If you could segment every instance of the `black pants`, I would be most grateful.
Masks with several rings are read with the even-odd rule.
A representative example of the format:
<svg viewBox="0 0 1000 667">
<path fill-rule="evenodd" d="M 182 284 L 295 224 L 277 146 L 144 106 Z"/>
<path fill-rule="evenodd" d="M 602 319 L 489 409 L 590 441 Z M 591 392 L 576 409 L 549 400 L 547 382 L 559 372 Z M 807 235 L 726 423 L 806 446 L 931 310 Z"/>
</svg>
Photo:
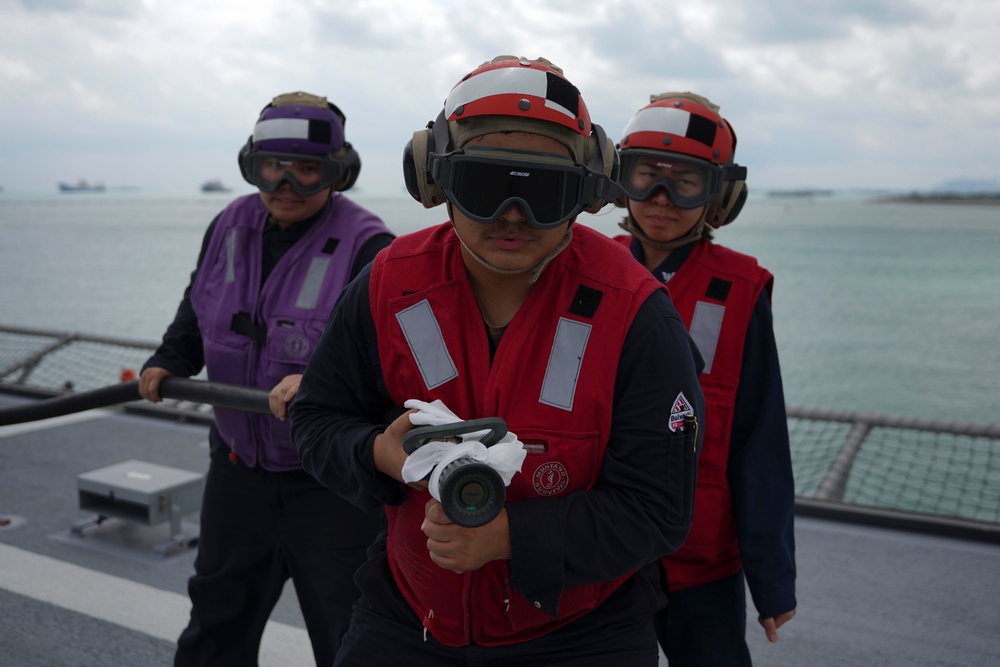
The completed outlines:
<svg viewBox="0 0 1000 667">
<path fill-rule="evenodd" d="M 263 629 L 288 577 L 292 578 L 318 666 L 325 667 L 332 665 L 339 643 L 349 624 L 352 605 L 360 593 L 352 580 L 355 571 L 365 559 L 366 550 L 383 524 L 382 512 L 365 514 L 319 484 L 304 471 L 273 473 L 213 456 L 207 476 L 201 515 L 201 529 L 194 574 L 187 583 L 192 606 L 190 622 L 179 638 L 174 665 L 256 666 Z"/>
<path fill-rule="evenodd" d="M 746 641 L 746 599 L 744 574 L 742 570 L 730 576 L 705 584 L 669 592 L 669 604 L 666 610 L 657 616 L 656 624 L 657 636 L 671 667 L 750 667 L 751 660 Z"/>
<path fill-rule="evenodd" d="M 474 645 L 448 648 L 424 633 L 421 620 L 404 600 L 390 572 L 385 551 L 378 552 L 373 549 L 373 557 L 358 571 L 358 580 L 364 592 L 355 607 L 352 623 L 335 662 L 334 667 L 573 667 L 657 667 L 658 653 L 653 625 L 654 611 L 663 603 L 657 586 L 638 573 L 627 581 L 604 602 L 588 614 L 538 639 L 503 646 L 489 647 Z"/>
</svg>

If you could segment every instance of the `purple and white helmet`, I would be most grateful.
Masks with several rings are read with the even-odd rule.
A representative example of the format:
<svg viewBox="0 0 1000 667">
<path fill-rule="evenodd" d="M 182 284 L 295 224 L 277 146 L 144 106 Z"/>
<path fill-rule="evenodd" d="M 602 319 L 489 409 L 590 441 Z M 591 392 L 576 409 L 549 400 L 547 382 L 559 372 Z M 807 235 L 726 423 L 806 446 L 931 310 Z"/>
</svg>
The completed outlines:
<svg viewBox="0 0 1000 667">
<path fill-rule="evenodd" d="M 287 182 L 299 195 L 308 196 L 331 187 L 341 192 L 353 186 L 360 170 L 360 157 L 345 138 L 344 128 L 345 118 L 342 112 L 325 98 L 302 92 L 294 92 L 277 96 L 260 113 L 252 134 L 240 152 L 239 159 L 242 176 L 251 184 L 266 192 L 273 192 Z"/>
</svg>

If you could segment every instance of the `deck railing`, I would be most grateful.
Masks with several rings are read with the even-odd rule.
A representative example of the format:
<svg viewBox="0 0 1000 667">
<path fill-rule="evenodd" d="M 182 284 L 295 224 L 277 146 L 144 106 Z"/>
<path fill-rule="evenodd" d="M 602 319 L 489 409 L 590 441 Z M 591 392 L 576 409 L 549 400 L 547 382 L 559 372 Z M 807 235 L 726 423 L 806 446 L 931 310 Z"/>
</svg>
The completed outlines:
<svg viewBox="0 0 1000 667">
<path fill-rule="evenodd" d="M 798 513 L 816 515 L 1000 542 L 1000 426 L 954 421 L 937 421 L 875 414 L 789 407 L 788 412 Z M 0 326 L 0 390 L 43 398 L 101 388 L 134 377 L 156 347 L 154 342 Z M 141 401 L 125 404 L 121 409 L 180 420 L 209 424 L 212 414 L 209 404 L 167 399 L 157 406 Z"/>
</svg>

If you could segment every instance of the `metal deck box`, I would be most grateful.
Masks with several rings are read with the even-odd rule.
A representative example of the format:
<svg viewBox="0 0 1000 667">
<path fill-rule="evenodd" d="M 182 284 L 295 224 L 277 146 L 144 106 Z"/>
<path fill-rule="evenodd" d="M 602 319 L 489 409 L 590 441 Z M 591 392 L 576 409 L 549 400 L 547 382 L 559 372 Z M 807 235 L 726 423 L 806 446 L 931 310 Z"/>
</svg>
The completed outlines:
<svg viewBox="0 0 1000 667">
<path fill-rule="evenodd" d="M 114 517 L 152 526 L 170 520 L 173 537 L 180 535 L 180 521 L 183 516 L 200 510 L 204 481 L 202 474 L 137 460 L 129 460 L 124 462 L 80 474 L 77 478 L 79 505 L 81 510 L 94 512 L 100 516 Z"/>
</svg>

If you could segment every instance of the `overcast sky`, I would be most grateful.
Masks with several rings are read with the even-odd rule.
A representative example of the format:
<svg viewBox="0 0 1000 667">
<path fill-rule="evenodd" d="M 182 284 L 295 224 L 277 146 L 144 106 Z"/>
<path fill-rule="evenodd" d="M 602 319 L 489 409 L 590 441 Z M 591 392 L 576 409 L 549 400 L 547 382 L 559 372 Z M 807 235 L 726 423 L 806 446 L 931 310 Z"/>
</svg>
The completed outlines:
<svg viewBox="0 0 1000 667">
<path fill-rule="evenodd" d="M 0 0 L 0 186 L 7 192 L 54 191 L 57 182 L 84 179 L 105 184 L 192 193 L 210 177 L 244 189 L 235 160 L 261 108 L 277 93 L 299 89 L 330 97 L 347 115 L 347 135 L 363 159 L 358 187 L 369 193 L 402 193 L 401 152 L 408 138 L 437 114 L 450 88 L 469 70 L 498 54 L 546 57 L 561 66 L 586 99 L 593 119 L 617 139 L 628 118 L 656 92 L 690 89 L 715 101 L 739 134 L 737 161 L 748 166 L 751 189 L 842 188 L 932 189 L 961 178 L 1000 188 L 1000 3 L 993 0 L 727 0 L 712 1 L 458 0 L 379 2 L 360 0 L 269 1 L 247 0 Z"/>
</svg>

